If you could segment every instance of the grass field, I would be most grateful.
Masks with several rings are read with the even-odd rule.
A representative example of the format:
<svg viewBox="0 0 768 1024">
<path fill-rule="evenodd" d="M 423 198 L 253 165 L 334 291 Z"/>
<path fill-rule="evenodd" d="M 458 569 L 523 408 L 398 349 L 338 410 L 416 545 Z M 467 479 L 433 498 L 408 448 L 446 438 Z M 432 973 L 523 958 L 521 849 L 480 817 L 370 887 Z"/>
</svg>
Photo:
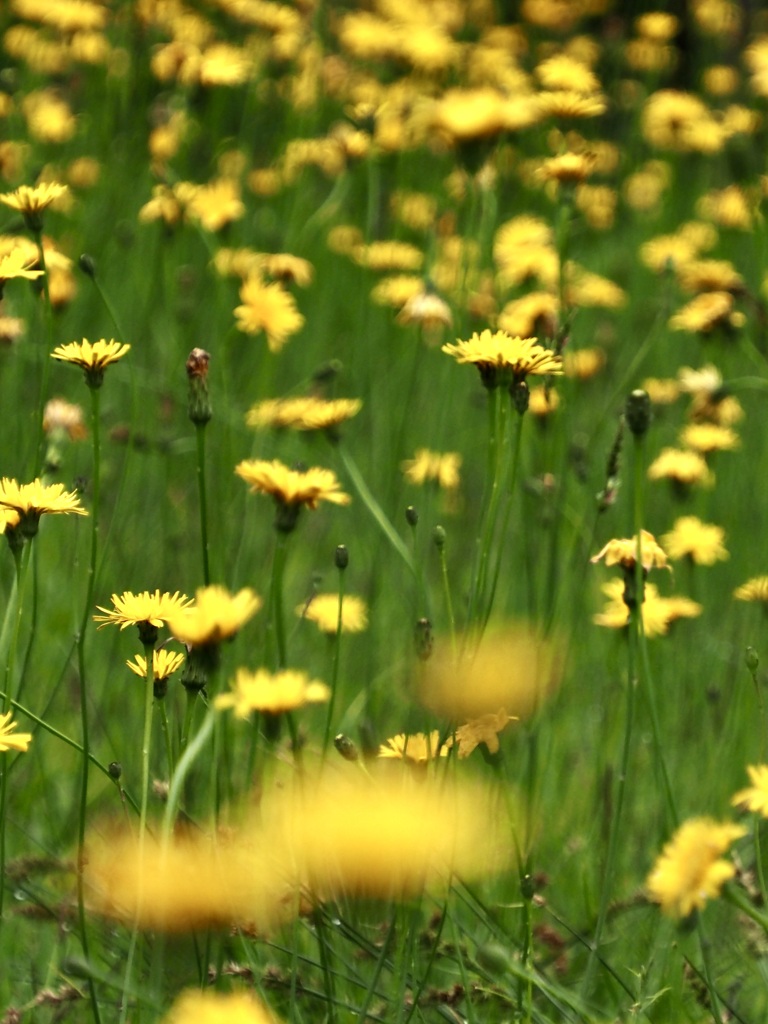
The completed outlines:
<svg viewBox="0 0 768 1024">
<path fill-rule="evenodd" d="M 762 1023 L 768 1014 L 766 619 L 768 288 L 766 261 L 768 18 L 727 0 L 692 0 L 669 11 L 590 0 L 442 0 L 324 3 L 320 0 L 10 0 L 0 8 L 0 526 L 10 544 L 0 566 L 0 1004 L 3 1022 L 425 1022 Z"/>
</svg>

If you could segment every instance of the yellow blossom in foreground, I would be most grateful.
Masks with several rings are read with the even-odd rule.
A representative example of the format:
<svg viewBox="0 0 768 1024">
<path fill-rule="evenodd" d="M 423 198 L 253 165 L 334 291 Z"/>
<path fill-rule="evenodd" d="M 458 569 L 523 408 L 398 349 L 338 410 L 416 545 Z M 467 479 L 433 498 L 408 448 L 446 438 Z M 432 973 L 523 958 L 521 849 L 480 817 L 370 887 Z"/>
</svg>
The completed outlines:
<svg viewBox="0 0 768 1024">
<path fill-rule="evenodd" d="M 238 329 L 249 334 L 266 333 L 268 345 L 271 352 L 279 352 L 290 336 L 300 330 L 304 323 L 304 317 L 297 309 L 293 296 L 284 290 L 279 282 L 265 283 L 258 275 L 252 274 L 243 284 L 240 290 L 241 304 L 234 309 Z"/>
<path fill-rule="evenodd" d="M 0 203 L 17 210 L 24 215 L 40 215 L 50 204 L 66 195 L 69 190 L 67 185 L 50 182 L 38 185 L 33 187 L 22 185 L 12 192 L 0 194 Z"/>
<path fill-rule="evenodd" d="M 297 899 L 296 883 L 288 873 L 288 862 L 280 863 L 285 850 L 277 852 L 267 837 L 255 829 L 246 829 L 219 841 L 199 830 L 185 837 L 171 837 L 166 847 L 149 833 L 143 839 L 143 852 L 137 835 L 122 833 L 88 839 L 84 861 L 84 885 L 87 904 L 91 912 L 148 930 L 177 933 L 208 928 L 228 929 L 239 924 L 266 931 L 295 914 Z"/>
<path fill-rule="evenodd" d="M 164 649 L 153 651 L 153 674 L 156 681 L 166 680 L 180 668 L 184 661 L 184 654 L 173 652 Z M 134 661 L 126 661 L 127 668 L 145 680 L 147 672 L 147 661 L 143 655 L 137 654 Z"/>
<path fill-rule="evenodd" d="M 35 280 L 43 275 L 43 271 L 35 268 L 37 259 L 36 255 L 27 253 L 20 247 L 0 257 L 0 298 L 4 284 L 11 279 L 22 279 Z"/>
<path fill-rule="evenodd" d="M 466 655 L 454 660 L 447 644 L 437 645 L 430 659 L 423 663 L 419 684 L 419 700 L 434 712 L 453 720 L 466 721 L 497 712 L 499 708 L 505 708 L 508 714 L 522 718 L 529 717 L 540 708 L 557 687 L 562 670 L 560 652 L 556 642 L 542 640 L 531 625 L 524 622 L 512 622 L 485 636 L 477 649 L 471 642 L 465 645 Z"/>
<path fill-rule="evenodd" d="M 286 428 L 307 431 L 326 429 L 333 429 L 359 412 L 362 406 L 362 401 L 358 399 L 341 399 L 327 400 L 311 396 L 293 398 L 265 400 L 251 408 L 246 416 L 246 424 L 258 429 L 267 428 L 279 429 Z"/>
<path fill-rule="evenodd" d="M 723 544 L 725 533 L 724 529 L 718 525 L 704 523 L 695 516 L 685 516 L 677 519 L 672 530 L 661 538 L 670 558 L 676 560 L 688 557 L 692 562 L 702 565 L 713 565 L 716 561 L 727 559 L 729 555 Z"/>
<path fill-rule="evenodd" d="M 498 383 L 500 379 L 522 380 L 529 374 L 562 374 L 562 357 L 538 344 L 535 338 L 514 337 L 501 330 L 494 332 L 487 329 L 479 333 L 474 333 L 470 339 L 442 346 L 442 351 L 452 356 L 460 363 L 476 365 L 484 382 Z"/>
<path fill-rule="evenodd" d="M 136 594 L 126 591 L 121 595 L 113 594 L 111 599 L 114 606 L 110 609 L 98 606 L 98 610 L 105 613 L 104 615 L 93 615 L 94 621 L 101 623 L 99 629 L 109 624 L 119 625 L 121 630 L 131 625 L 140 625 L 146 623 L 154 627 L 159 628 L 180 611 L 192 603 L 191 599 L 177 591 L 173 595 L 166 592 L 162 593 L 158 589 L 153 593 L 146 591 Z"/>
<path fill-rule="evenodd" d="M 339 599 L 338 594 L 315 594 L 309 601 L 296 607 L 296 614 L 316 624 L 323 633 L 335 635 L 338 627 Z M 364 599 L 352 594 L 345 594 L 342 603 L 342 632 L 354 633 L 364 631 L 368 626 L 367 607 Z"/>
<path fill-rule="evenodd" d="M 748 766 L 747 770 L 752 786 L 736 793 L 731 800 L 732 805 L 741 807 L 751 812 L 760 814 L 764 817 L 768 817 L 768 765 L 760 765 L 756 766 Z"/>
<path fill-rule="evenodd" d="M 251 588 L 243 588 L 234 596 L 224 586 L 212 585 L 197 590 L 194 603 L 171 615 L 168 620 L 168 630 L 181 642 L 190 646 L 200 646 L 217 644 L 235 635 L 242 627 L 261 608 L 262 600 Z"/>
<path fill-rule="evenodd" d="M 31 733 L 21 733 L 15 732 L 18 726 L 16 722 L 12 721 L 12 712 L 10 711 L 4 714 L 0 714 L 0 752 L 6 752 L 10 750 L 21 752 L 26 752 L 33 737 Z"/>
<path fill-rule="evenodd" d="M 350 496 L 340 490 L 340 483 L 332 471 L 324 468 L 314 467 L 304 471 L 290 469 L 278 460 L 244 460 L 236 466 L 235 472 L 251 486 L 252 491 L 270 495 L 285 505 L 305 505 L 311 509 L 316 509 L 320 501 L 327 501 L 340 505 L 350 504 Z"/>
<path fill-rule="evenodd" d="M 511 721 L 517 720 L 516 716 L 508 715 L 504 708 L 500 708 L 496 713 L 484 715 L 474 719 L 458 727 L 455 732 L 455 741 L 458 746 L 458 758 L 467 758 L 480 743 L 484 743 L 491 754 L 497 753 L 500 747 L 498 735 L 507 725 Z"/>
<path fill-rule="evenodd" d="M 418 765 L 425 765 L 429 762 L 438 758 L 447 756 L 451 743 L 440 744 L 440 731 L 436 729 L 431 731 L 428 735 L 420 732 L 415 734 L 406 734 L 402 733 L 392 737 L 379 747 L 378 757 L 386 759 L 397 759 L 406 760 Z"/>
<path fill-rule="evenodd" d="M 454 490 L 459 487 L 460 479 L 459 472 L 462 460 L 461 455 L 455 452 L 439 453 L 425 448 L 421 448 L 416 451 L 414 458 L 401 463 L 401 467 L 406 478 L 409 482 L 418 485 L 422 485 L 430 481 L 434 481 L 442 488 L 448 490 Z"/>
<path fill-rule="evenodd" d="M 232 691 L 218 695 L 215 699 L 215 707 L 221 709 L 233 708 L 236 717 L 242 719 L 248 718 L 255 711 L 277 714 L 295 709 L 309 703 L 323 703 L 330 699 L 330 690 L 322 681 L 310 680 L 305 672 L 286 670 L 271 674 L 265 669 L 259 669 L 255 673 L 240 667 L 232 684 Z"/>
<path fill-rule="evenodd" d="M 163 1019 L 162 1024 L 278 1024 L 278 1018 L 250 992 L 219 993 L 212 990 L 191 989 L 182 993 L 176 1000 L 168 1013 Z"/>
<path fill-rule="evenodd" d="M 735 590 L 733 595 L 736 599 L 746 601 L 768 601 L 768 576 L 759 576 L 750 579 Z"/>
<path fill-rule="evenodd" d="M 599 553 L 591 558 L 592 564 L 604 558 L 605 566 L 619 565 L 626 569 L 632 569 L 636 564 L 639 551 L 641 565 L 646 572 L 653 568 L 662 568 L 667 567 L 667 555 L 661 546 L 657 543 L 655 538 L 649 531 L 641 530 L 639 540 L 637 536 L 624 539 L 612 539 L 603 547 Z"/>
<path fill-rule="evenodd" d="M 649 899 L 660 904 L 663 912 L 672 917 L 684 918 L 705 906 L 707 900 L 718 896 L 723 884 L 735 875 L 734 863 L 721 859 L 732 843 L 747 833 L 743 827 L 730 823 L 719 823 L 707 818 L 693 818 L 683 823 L 665 846 L 646 882 Z"/>
</svg>

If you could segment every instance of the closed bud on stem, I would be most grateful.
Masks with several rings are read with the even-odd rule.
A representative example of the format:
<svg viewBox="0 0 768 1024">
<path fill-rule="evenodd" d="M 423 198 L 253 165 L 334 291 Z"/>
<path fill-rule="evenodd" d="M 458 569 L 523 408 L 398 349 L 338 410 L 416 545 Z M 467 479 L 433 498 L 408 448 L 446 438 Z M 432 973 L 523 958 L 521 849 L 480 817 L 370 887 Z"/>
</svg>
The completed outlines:
<svg viewBox="0 0 768 1024">
<path fill-rule="evenodd" d="M 346 569 L 349 563 L 349 554 L 346 545 L 341 544 L 336 547 L 334 559 L 336 567 L 340 572 Z"/>
<path fill-rule="evenodd" d="M 626 402 L 625 412 L 627 425 L 635 437 L 640 438 L 646 433 L 650 425 L 652 413 L 650 396 L 644 389 L 635 389 L 629 395 Z"/>
<path fill-rule="evenodd" d="M 442 525 L 436 525 L 433 530 L 432 539 L 435 546 L 440 552 L 444 548 L 446 541 L 446 532 Z"/>
<path fill-rule="evenodd" d="M 188 397 L 188 414 L 191 421 L 197 425 L 204 425 L 213 417 L 208 388 L 208 374 L 210 354 L 201 348 L 193 348 L 185 364 L 189 384 Z"/>
<path fill-rule="evenodd" d="M 81 271 L 94 281 L 97 273 L 94 259 L 90 254 L 84 253 L 79 256 L 78 264 Z"/>
<path fill-rule="evenodd" d="M 745 663 L 748 670 L 752 675 L 755 675 L 759 666 L 759 658 L 755 649 L 751 646 L 747 646 L 745 653 Z"/>
<path fill-rule="evenodd" d="M 122 772 L 122 766 L 120 762 L 112 761 L 108 766 L 108 772 L 111 778 L 117 781 L 121 778 Z"/>
<path fill-rule="evenodd" d="M 529 387 L 524 379 L 519 381 L 515 381 L 510 385 L 509 392 L 512 403 L 518 414 L 522 416 L 527 411 L 529 404 L 530 396 Z"/>
<path fill-rule="evenodd" d="M 345 760 L 353 762 L 359 760 L 359 753 L 357 747 L 349 737 L 341 733 L 334 737 L 334 746 L 337 751 Z"/>
<path fill-rule="evenodd" d="M 422 660 L 428 660 L 432 653 L 433 645 L 432 623 L 428 618 L 424 617 L 418 620 L 416 624 L 414 635 L 417 656 Z"/>
<path fill-rule="evenodd" d="M 413 528 L 417 526 L 419 519 L 419 514 L 417 509 L 412 505 L 408 505 L 405 511 L 405 517 L 408 525 Z"/>
</svg>

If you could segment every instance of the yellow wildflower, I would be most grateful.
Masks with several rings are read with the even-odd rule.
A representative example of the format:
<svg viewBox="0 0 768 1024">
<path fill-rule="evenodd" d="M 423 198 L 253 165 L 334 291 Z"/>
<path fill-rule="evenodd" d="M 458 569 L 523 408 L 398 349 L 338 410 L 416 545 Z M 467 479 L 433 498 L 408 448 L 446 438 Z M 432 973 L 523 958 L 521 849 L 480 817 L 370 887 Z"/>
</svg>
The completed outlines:
<svg viewBox="0 0 768 1024">
<path fill-rule="evenodd" d="M 291 335 L 300 330 L 304 323 L 304 317 L 297 309 L 293 296 L 284 290 L 278 282 L 266 283 L 255 273 L 246 279 L 240 290 L 241 304 L 234 309 L 238 329 L 249 334 L 266 333 L 270 352 L 277 352 L 281 349 Z"/>
<path fill-rule="evenodd" d="M 625 539 L 612 539 L 603 547 L 599 553 L 591 558 L 592 564 L 604 558 L 606 566 L 620 565 L 623 569 L 632 569 L 636 564 L 639 551 L 642 568 L 647 572 L 652 568 L 667 568 L 667 555 L 651 533 L 641 529 L 639 541 L 637 536 Z"/>
<path fill-rule="evenodd" d="M 318 680 L 310 680 L 306 673 L 293 670 L 285 670 L 272 674 L 265 669 L 259 669 L 255 673 L 240 667 L 231 685 L 231 692 L 218 695 L 215 699 L 215 707 L 221 709 L 232 708 L 236 718 L 246 719 L 255 711 L 277 714 L 301 707 L 308 703 L 323 703 L 330 699 L 330 688 Z"/>
<path fill-rule="evenodd" d="M 511 721 L 519 720 L 514 716 L 508 715 L 504 708 L 500 708 L 496 713 L 483 715 L 468 722 L 457 728 L 455 732 L 455 741 L 458 746 L 458 758 L 467 758 L 480 743 L 484 743 L 491 755 L 498 752 L 500 746 L 498 735 L 507 725 Z"/>
<path fill-rule="evenodd" d="M 262 604 L 261 598 L 250 588 L 243 588 L 234 596 L 224 586 L 214 585 L 197 589 L 194 603 L 178 610 L 168 620 L 168 629 L 178 640 L 189 646 L 203 646 L 217 644 L 234 636 L 251 617 L 257 613 Z"/>
<path fill-rule="evenodd" d="M 296 607 L 296 614 L 302 618 L 315 623 L 322 633 L 335 636 L 338 627 L 339 609 L 339 596 L 335 594 L 320 594 L 312 595 L 310 600 Z M 342 619 L 341 624 L 342 632 L 356 633 L 366 630 L 368 626 L 367 606 L 363 599 L 353 594 L 345 594 L 342 603 Z"/>
<path fill-rule="evenodd" d="M 12 720 L 12 712 L 10 711 L 4 714 L 0 714 L 0 752 L 6 752 L 12 750 L 20 752 L 26 752 L 33 737 L 31 733 L 23 733 L 15 732 L 19 725 Z"/>
<path fill-rule="evenodd" d="M 736 793 L 731 800 L 731 804 L 745 809 L 751 812 L 760 814 L 764 817 L 768 817 L 768 765 L 761 764 L 757 766 L 748 766 L 747 770 L 752 786 Z"/>
<path fill-rule="evenodd" d="M 440 732 L 436 728 L 427 735 L 421 732 L 414 734 L 399 734 L 390 738 L 379 747 L 378 757 L 386 759 L 402 759 L 422 766 L 437 758 L 447 756 L 450 748 L 451 742 L 440 744 Z"/>
<path fill-rule="evenodd" d="M 723 528 L 713 524 L 704 523 L 695 516 L 684 516 L 677 519 L 672 530 L 661 538 L 670 558 L 676 560 L 687 557 L 697 565 L 712 565 L 717 561 L 729 558 L 723 542 L 725 533 Z"/>
</svg>

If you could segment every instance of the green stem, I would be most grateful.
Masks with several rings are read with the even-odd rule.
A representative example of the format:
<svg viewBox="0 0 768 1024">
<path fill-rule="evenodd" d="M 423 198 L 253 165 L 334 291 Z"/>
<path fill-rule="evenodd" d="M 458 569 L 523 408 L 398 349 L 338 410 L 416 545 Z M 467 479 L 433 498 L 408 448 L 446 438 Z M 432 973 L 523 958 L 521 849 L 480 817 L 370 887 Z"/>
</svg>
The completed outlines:
<svg viewBox="0 0 768 1024">
<path fill-rule="evenodd" d="M 327 1009 L 326 1021 L 330 1024 L 335 1024 L 336 1018 L 336 1002 L 334 980 L 331 968 L 331 950 L 328 931 L 325 924 L 322 907 L 318 905 L 312 910 L 312 918 L 317 939 L 321 967 L 323 975 Z"/>
<path fill-rule="evenodd" d="M 82 759 L 80 787 L 78 846 L 77 895 L 81 943 L 84 957 L 88 962 L 89 952 L 83 883 L 83 864 L 87 811 L 90 750 L 88 715 L 88 689 L 85 654 L 85 642 L 87 629 L 91 619 L 97 562 L 98 546 L 100 490 L 100 419 L 99 408 L 100 389 L 89 388 L 91 397 L 92 443 L 93 452 L 91 534 L 90 555 L 87 576 L 86 595 L 77 643 L 77 647 L 82 741 Z M 93 978 L 89 975 L 88 981 L 95 1024 L 99 1024 L 100 1019 Z"/>
<path fill-rule="evenodd" d="M 162 824 L 162 835 L 163 843 L 167 844 L 171 836 L 183 789 L 185 780 L 192 766 L 208 741 L 213 730 L 216 716 L 213 706 L 211 706 L 198 732 L 184 750 L 177 764 L 169 785 L 169 791 Z"/>
<path fill-rule="evenodd" d="M 283 600 L 283 583 L 287 552 L 287 534 L 278 531 L 272 566 L 272 572 L 270 588 L 270 620 L 269 625 L 273 631 L 276 647 L 276 667 L 280 669 L 285 668 L 287 664 L 287 658 Z"/>
<path fill-rule="evenodd" d="M 705 935 L 701 915 L 696 914 L 696 927 L 701 951 L 703 972 L 709 995 L 710 1003 L 710 1010 L 714 1024 L 722 1024 L 722 1017 L 720 1007 L 720 1001 L 714 983 L 709 952 L 709 943 Z"/>
<path fill-rule="evenodd" d="M 441 566 L 441 572 L 444 596 L 449 623 L 453 661 L 456 662 L 457 658 L 457 648 L 456 625 L 449 580 L 445 544 L 439 545 L 439 555 Z"/>
<path fill-rule="evenodd" d="M 337 693 L 342 637 L 343 607 L 344 593 L 344 579 L 345 573 L 344 569 L 339 569 L 339 599 L 336 632 L 334 639 L 332 670 L 332 675 L 330 683 L 330 691 L 322 751 L 323 760 L 325 760 L 330 739 L 334 708 Z"/>
<path fill-rule="evenodd" d="M 490 552 L 501 494 L 501 453 L 502 449 L 500 424 L 501 394 L 499 388 L 494 388 L 487 393 L 488 432 L 487 485 L 490 489 L 490 496 L 488 502 L 484 504 L 484 517 L 481 525 L 476 569 L 471 586 L 468 610 L 468 624 L 473 623 L 485 582 L 487 562 L 490 556 Z"/>
<path fill-rule="evenodd" d="M 45 454 L 45 433 L 43 427 L 44 410 L 48 387 L 51 360 L 50 355 L 53 349 L 53 311 L 50 298 L 48 275 L 41 231 L 35 231 L 34 237 L 38 252 L 40 267 L 43 271 L 42 281 L 46 312 L 45 316 L 47 343 L 44 354 L 41 378 L 41 384 L 36 415 L 37 440 L 34 458 L 35 462 L 34 477 L 39 474 L 44 464 Z"/>
<path fill-rule="evenodd" d="M 191 730 L 194 713 L 198 696 L 198 691 L 191 688 L 187 688 L 185 709 L 180 746 L 181 753 L 183 754 L 187 747 Z"/>
<path fill-rule="evenodd" d="M 203 575 L 205 587 L 210 585 L 209 549 L 208 524 L 207 495 L 205 463 L 205 440 L 206 423 L 196 423 L 197 456 L 197 473 L 201 535 Z"/>
</svg>

